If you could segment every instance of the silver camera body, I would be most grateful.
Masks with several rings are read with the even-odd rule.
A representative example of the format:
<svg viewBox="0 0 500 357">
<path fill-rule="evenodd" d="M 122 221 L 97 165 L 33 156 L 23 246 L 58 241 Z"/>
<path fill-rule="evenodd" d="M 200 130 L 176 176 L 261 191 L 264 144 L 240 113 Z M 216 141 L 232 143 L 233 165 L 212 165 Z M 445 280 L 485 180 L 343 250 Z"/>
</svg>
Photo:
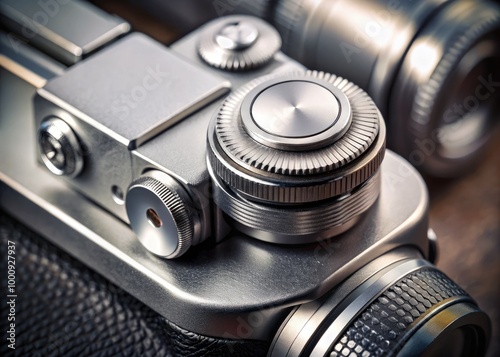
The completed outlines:
<svg viewBox="0 0 500 357">
<path fill-rule="evenodd" d="M 178 326 L 198 334 L 227 339 L 262 341 L 271 346 L 268 355 L 328 355 L 349 342 L 343 334 L 370 308 L 404 281 L 432 271 L 431 281 L 448 279 L 428 262 L 434 254 L 434 238 L 427 228 L 428 199 L 424 181 L 410 164 L 388 150 L 383 161 L 385 130 L 379 113 L 356 88 L 340 78 L 307 70 L 280 52 L 259 26 L 263 22 L 247 17 L 232 17 L 209 23 L 167 48 L 139 33 L 126 36 L 49 80 L 34 96 L 34 126 L 25 118 L 26 110 L 5 96 L 9 108 L 6 129 L 1 131 L 2 151 L 16 153 L 20 135 L 31 140 L 27 153 L 38 151 L 38 164 L 28 161 L 22 169 L 15 159 L 2 163 L 1 171 L 4 188 L 1 202 L 9 211 Z M 242 133 L 277 151 L 316 151 L 345 137 L 354 120 L 378 120 L 374 134 L 360 144 L 362 149 L 343 152 L 347 157 L 330 156 L 338 162 L 297 170 L 283 168 L 269 171 L 272 165 L 251 166 L 260 156 L 246 162 L 244 174 L 233 178 L 238 186 L 233 190 L 227 186 L 236 171 L 226 149 L 218 151 L 220 120 L 233 115 L 244 123 L 245 98 L 254 93 L 250 104 L 257 129 L 247 129 Z M 431 348 L 442 332 L 436 332 L 427 343 L 420 334 L 431 329 L 443 313 L 451 311 L 452 326 L 470 324 L 480 329 L 477 345 L 487 347 L 489 320 L 466 294 L 451 282 L 432 288 L 439 298 L 420 310 L 419 300 L 405 313 L 402 308 L 385 317 L 405 324 L 393 337 L 371 334 L 351 348 L 353 352 L 371 348 L 405 353 L 403 342 L 415 350 Z M 337 98 L 335 121 L 320 122 L 308 137 L 319 137 L 333 127 L 337 132 L 316 140 L 305 140 L 303 135 L 283 135 L 256 118 L 261 95 L 270 88 L 281 89 L 299 82 L 299 94 L 314 87 L 312 98 L 322 97 L 324 89 Z M 244 53 L 263 40 L 256 57 L 224 57 L 229 52 Z M 206 54 L 199 49 L 207 32 L 210 44 Z M 224 48 L 223 55 L 209 48 L 215 43 Z M 35 224 L 35 218 L 46 217 L 51 224 Z M 281 183 L 276 179 L 287 170 L 292 173 Z M 351 94 L 362 99 L 358 107 L 349 99 Z M 284 194 L 269 195 L 275 187 L 285 189 Z M 326 174 L 337 167 L 340 173 L 332 178 Z M 246 26 L 260 29 L 256 38 Z M 264 180 L 260 171 L 269 172 L 270 181 Z M 305 221 L 309 228 L 296 232 Z M 319 99 L 312 110 L 325 104 Z M 344 110 L 346 123 L 339 128 Z M 24 113 L 22 121 L 17 120 L 16 114 Z"/>
<path fill-rule="evenodd" d="M 353 101 L 319 73 L 307 73 L 302 65 L 277 52 L 280 42 L 278 34 L 261 20 L 245 16 L 236 16 L 212 22 L 175 44 L 170 50 L 141 34 L 131 34 L 53 79 L 37 92 L 34 102 L 40 162 L 74 188 L 125 222 L 131 224 L 143 244 L 152 252 L 164 258 L 174 258 L 181 255 L 192 245 L 196 245 L 209 238 L 218 242 L 225 237 L 232 226 L 259 239 L 284 244 L 304 244 L 330 238 L 348 229 L 377 198 L 380 184 L 379 167 L 385 152 L 385 130 L 377 136 L 380 116 L 375 106 L 361 90 L 350 84 L 362 101 L 351 109 Z M 256 125 L 253 117 L 244 125 L 253 125 L 257 134 L 268 135 L 273 142 L 260 145 L 265 152 L 274 145 L 278 154 L 287 153 L 294 157 L 301 152 L 323 155 L 290 162 L 296 172 L 279 178 L 279 168 L 263 170 L 273 182 L 263 188 L 285 189 L 280 195 L 291 196 L 275 201 L 268 197 L 233 198 L 230 193 L 223 194 L 225 182 L 213 184 L 214 169 L 220 164 L 214 153 L 207 155 L 207 131 L 224 95 L 238 93 L 238 89 L 256 81 L 261 82 L 252 86 L 273 87 L 284 81 L 289 86 L 298 85 L 297 95 L 311 94 L 306 100 L 314 102 L 316 95 L 341 99 L 326 108 L 330 113 L 316 123 L 297 124 L 297 135 L 285 140 L 283 135 L 270 135 L 270 128 L 259 129 L 271 120 L 264 115 L 272 109 L 264 108 L 261 123 Z M 235 22 L 244 32 L 254 25 L 260 36 L 242 55 L 233 60 L 242 62 L 233 67 L 218 54 L 217 41 L 209 42 L 225 27 L 234 27 Z M 327 173 L 361 155 L 368 156 L 360 161 L 367 161 L 336 176 Z M 247 224 L 240 224 L 251 211 L 254 216 L 264 215 L 273 223 L 259 225 L 260 217 Z M 340 140 L 350 125 L 356 138 L 347 143 Z M 342 146 L 324 154 L 321 148 L 337 141 Z M 317 133 L 308 136 L 302 134 L 307 126 L 318 125 Z M 333 162 L 308 169 L 309 161 L 329 160 Z M 241 201 L 243 214 L 227 213 L 236 210 L 234 200 Z M 237 194 L 253 196 L 238 186 Z M 363 151 L 372 144 L 375 148 L 371 155 Z M 349 83 L 332 75 L 331 82 Z M 257 177 L 254 181 L 244 181 L 244 185 L 254 184 L 261 179 Z M 366 114 L 362 108 L 365 104 L 372 107 Z M 312 104 L 317 108 L 322 105 L 320 100 Z M 248 100 L 248 106 L 256 105 L 253 100 Z M 363 185 L 360 193 L 351 194 Z M 319 227 L 303 229 L 303 225 Z M 107 85 L 103 85 L 101 78 L 106 78 Z M 316 109 L 315 118 L 321 117 Z M 286 122 L 285 128 L 294 127 Z"/>
</svg>

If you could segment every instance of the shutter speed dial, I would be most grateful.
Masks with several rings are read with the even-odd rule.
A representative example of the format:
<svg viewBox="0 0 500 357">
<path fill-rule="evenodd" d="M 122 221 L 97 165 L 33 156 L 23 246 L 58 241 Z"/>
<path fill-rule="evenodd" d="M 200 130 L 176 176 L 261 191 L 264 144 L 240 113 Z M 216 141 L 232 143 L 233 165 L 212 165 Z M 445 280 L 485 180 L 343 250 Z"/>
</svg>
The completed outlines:
<svg viewBox="0 0 500 357">
<path fill-rule="evenodd" d="M 210 123 L 208 134 L 209 149 L 208 154 L 209 170 L 214 183 L 214 201 L 233 221 L 233 225 L 250 236 L 267 241 L 283 244 L 302 244 L 328 238 L 341 233 L 354 225 L 363 213 L 375 202 L 380 190 L 380 176 L 378 172 L 385 153 L 385 127 L 379 110 L 365 92 L 352 83 L 340 77 L 321 72 L 312 71 L 269 75 L 257 79 L 237 90 L 226 99 Z"/>
</svg>

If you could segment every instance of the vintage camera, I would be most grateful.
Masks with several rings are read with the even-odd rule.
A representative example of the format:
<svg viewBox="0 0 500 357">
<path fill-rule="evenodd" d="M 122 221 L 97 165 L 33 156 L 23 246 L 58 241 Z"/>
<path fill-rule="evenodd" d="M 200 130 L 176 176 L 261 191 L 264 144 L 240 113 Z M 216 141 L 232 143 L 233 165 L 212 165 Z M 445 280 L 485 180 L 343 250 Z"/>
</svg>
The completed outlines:
<svg viewBox="0 0 500 357">
<path fill-rule="evenodd" d="M 273 1 L 265 0 L 251 1 L 219 0 L 211 2 L 191 0 L 185 3 L 192 11 L 186 12 L 174 2 L 142 1 L 141 7 L 153 9 L 155 15 L 182 28 L 188 28 L 195 22 L 202 23 L 208 18 L 237 13 L 243 13 L 265 18 L 277 28 L 283 39 L 283 52 L 312 69 L 327 71 L 348 78 L 366 91 L 372 97 L 386 119 L 388 131 L 388 147 L 402 155 L 422 172 L 438 177 L 452 177 L 461 175 L 482 157 L 484 146 L 496 126 L 499 97 L 500 76 L 498 64 L 500 60 L 500 7 L 492 1 L 445 0 L 441 1 L 383 0 L 285 0 Z"/>
<path fill-rule="evenodd" d="M 22 75 L 20 67 L 42 76 L 34 64 L 42 67 L 51 78 L 35 92 L 33 118 L 26 115 L 25 102 L 16 101 L 12 96 L 34 93 L 7 72 L 6 82 L 19 90 L 2 99 L 2 152 L 26 157 L 2 162 L 2 206 L 153 309 L 185 331 L 177 348 L 196 349 L 196 336 L 209 336 L 219 341 L 217 353 L 205 347 L 207 356 L 235 354 L 281 356 L 340 356 L 485 355 L 490 335 L 490 321 L 469 295 L 430 263 L 435 253 L 435 239 L 427 224 L 428 197 L 424 182 L 410 164 L 385 148 L 385 123 L 371 97 L 350 81 L 332 74 L 310 71 L 278 51 L 281 41 L 276 31 L 261 20 L 246 16 L 232 16 L 209 23 L 167 48 L 142 34 L 128 34 L 63 70 L 48 66 L 32 48 L 10 53 L 6 43 L 5 55 L 24 60 L 5 62 L 8 71 Z M 32 223 L 49 216 L 50 225 Z M 38 153 L 38 164 L 25 158 Z"/>
</svg>

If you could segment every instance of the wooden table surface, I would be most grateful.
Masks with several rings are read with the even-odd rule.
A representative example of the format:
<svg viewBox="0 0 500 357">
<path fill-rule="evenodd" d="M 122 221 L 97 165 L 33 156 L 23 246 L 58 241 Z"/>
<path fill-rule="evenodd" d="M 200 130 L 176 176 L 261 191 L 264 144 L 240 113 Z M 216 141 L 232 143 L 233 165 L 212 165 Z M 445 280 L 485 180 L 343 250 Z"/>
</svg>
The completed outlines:
<svg viewBox="0 0 500 357">
<path fill-rule="evenodd" d="M 493 334 L 488 356 L 500 356 L 500 156 L 500 132 L 497 132 L 489 146 L 484 159 L 477 167 L 460 179 L 443 181 L 427 179 L 431 199 L 430 216 L 430 224 L 437 234 L 440 251 L 437 266 L 467 291 L 489 315 L 493 323 Z"/>
</svg>

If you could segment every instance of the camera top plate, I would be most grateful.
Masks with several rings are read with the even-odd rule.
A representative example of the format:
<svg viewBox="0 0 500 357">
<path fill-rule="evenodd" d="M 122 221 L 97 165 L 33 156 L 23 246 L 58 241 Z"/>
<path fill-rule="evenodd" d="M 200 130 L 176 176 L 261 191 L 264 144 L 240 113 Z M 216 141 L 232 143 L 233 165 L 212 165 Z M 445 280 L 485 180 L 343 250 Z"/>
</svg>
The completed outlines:
<svg viewBox="0 0 500 357">
<path fill-rule="evenodd" d="M 176 261 L 165 261 L 150 254 L 141 246 L 128 226 L 64 184 L 32 159 L 32 155 L 35 151 L 30 106 L 25 105 L 34 92 L 34 88 L 2 69 L 2 88 L 9 88 L 1 98 L 2 118 L 0 134 L 0 151 L 3 155 L 0 164 L 0 207 L 43 235 L 50 241 L 69 253 L 170 320 L 195 332 L 226 337 L 237 336 L 242 327 L 240 323 L 265 314 L 267 322 L 252 329 L 245 338 L 266 338 L 276 322 L 284 317 L 291 306 L 318 298 L 345 277 L 384 252 L 403 245 L 415 245 L 426 256 L 428 248 L 427 235 L 427 214 L 428 198 L 424 183 L 414 169 L 397 155 L 388 152 L 382 166 L 382 187 L 379 199 L 357 225 L 347 232 L 329 241 L 297 246 L 284 246 L 262 242 L 242 235 L 233 236 L 215 245 L 201 244 Z"/>
<path fill-rule="evenodd" d="M 102 47 L 112 40 L 117 38 L 130 30 L 130 25 L 121 18 L 109 14 L 85 2 L 79 2 L 70 0 L 44 1 L 20 0 L 1 0 L 0 5 L 0 11 L 3 23 L 8 29 L 29 40 L 33 44 L 63 63 L 69 65 L 75 64 L 91 53 Z"/>
<path fill-rule="evenodd" d="M 139 146 L 197 110 L 226 93 L 231 86 L 227 80 L 200 68 L 179 57 L 159 43 L 142 34 L 131 34 L 79 64 L 72 67 L 64 74 L 48 82 L 46 86 L 37 92 L 41 97 L 52 103 L 125 145 L 131 150 Z M 38 123 L 44 118 L 37 118 Z"/>
</svg>

